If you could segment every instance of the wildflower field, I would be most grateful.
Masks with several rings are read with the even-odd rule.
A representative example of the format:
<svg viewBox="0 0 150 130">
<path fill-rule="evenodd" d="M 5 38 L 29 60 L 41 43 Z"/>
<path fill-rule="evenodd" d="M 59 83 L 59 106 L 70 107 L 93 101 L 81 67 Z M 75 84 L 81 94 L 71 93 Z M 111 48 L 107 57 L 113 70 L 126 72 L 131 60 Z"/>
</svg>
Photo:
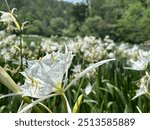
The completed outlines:
<svg viewBox="0 0 150 130">
<path fill-rule="evenodd" d="M 20 50 L 19 45 L 21 40 L 15 35 L 7 35 L 3 32 L 1 32 L 0 43 L 0 63 L 1 67 L 0 72 L 0 80 L 2 84 L 0 84 L 0 91 L 1 95 L 0 100 L 0 112 L 18 112 L 26 110 L 22 112 L 149 112 L 150 107 L 149 103 L 150 97 L 149 98 L 150 81 L 149 72 L 150 52 L 147 46 L 143 47 L 135 45 L 131 45 L 126 43 L 117 44 L 107 36 L 103 39 L 92 37 L 93 36 L 81 38 L 82 37 L 68 38 L 64 37 L 60 38 L 55 37 L 47 38 L 35 36 L 22 36 L 22 65 L 21 67 Z M 28 104 L 37 105 L 35 109 L 30 108 Z M 9 74 L 15 83 L 13 84 L 9 76 L 6 76 L 6 72 Z"/>
<path fill-rule="evenodd" d="M 0 112 L 3 113 L 64 113 L 111 113 L 146 113 L 150 112 L 150 45 L 149 41 L 142 44 L 132 44 L 125 42 L 115 42 L 107 35 L 103 38 L 91 35 L 69 37 L 65 36 L 53 35 L 49 37 L 27 34 L 23 33 L 27 29 L 30 22 L 26 21 L 22 23 L 18 21 L 16 14 L 14 14 L 15 8 L 10 10 L 7 0 L 5 0 L 7 6 L 9 10 L 8 12 L 0 11 L 1 16 L 0 19 L 0 25 L 4 26 L 0 33 Z"/>
</svg>

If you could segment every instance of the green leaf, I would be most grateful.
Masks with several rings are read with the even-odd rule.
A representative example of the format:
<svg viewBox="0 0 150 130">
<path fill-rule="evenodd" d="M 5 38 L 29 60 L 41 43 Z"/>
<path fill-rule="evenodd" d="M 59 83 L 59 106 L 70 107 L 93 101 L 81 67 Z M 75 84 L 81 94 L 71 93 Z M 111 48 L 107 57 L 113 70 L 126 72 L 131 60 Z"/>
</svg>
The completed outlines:
<svg viewBox="0 0 150 130">
<path fill-rule="evenodd" d="M 147 90 L 150 94 L 150 78 L 148 78 L 147 85 Z"/>
</svg>

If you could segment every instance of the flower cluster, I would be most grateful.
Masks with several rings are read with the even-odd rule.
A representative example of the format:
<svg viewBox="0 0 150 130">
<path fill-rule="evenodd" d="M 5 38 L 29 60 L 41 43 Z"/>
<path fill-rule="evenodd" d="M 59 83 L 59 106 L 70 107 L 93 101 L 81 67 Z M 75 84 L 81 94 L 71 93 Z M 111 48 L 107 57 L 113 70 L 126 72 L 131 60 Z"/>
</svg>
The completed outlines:
<svg viewBox="0 0 150 130">
<path fill-rule="evenodd" d="M 77 60 L 76 64 L 73 64 L 73 68 L 71 70 L 74 76 L 72 77 L 77 77 L 80 73 L 81 71 L 94 62 L 96 62 L 100 60 L 111 58 L 115 58 L 119 60 L 120 61 L 125 59 L 124 68 L 127 69 L 141 71 L 148 71 L 149 74 L 149 72 L 150 52 L 146 45 L 140 46 L 142 45 L 132 45 L 128 43 L 119 43 L 121 44 L 116 43 L 107 36 L 103 39 L 97 39 L 93 36 L 87 37 L 82 38 L 78 36 L 74 38 L 61 38 L 61 40 L 58 40 L 58 38 L 43 38 L 36 36 L 28 36 L 27 39 L 40 39 L 37 41 L 31 40 L 27 41 L 25 36 L 24 41 L 22 41 L 22 48 L 23 58 L 26 59 L 24 63 L 25 67 L 28 63 L 28 67 L 33 69 L 27 69 L 26 72 L 22 73 L 27 79 L 22 89 L 25 89 L 23 88 L 29 85 L 27 84 L 33 85 L 33 87 L 27 89 L 29 90 L 23 94 L 27 95 L 31 95 L 31 92 L 34 97 L 39 97 L 43 95 L 47 94 L 45 90 L 40 94 L 39 95 L 38 90 L 42 88 L 41 87 L 43 84 L 42 80 L 43 76 L 39 78 L 35 76 L 38 72 L 33 72 L 34 68 L 39 68 L 40 73 L 44 73 L 48 72 L 46 71 L 41 70 L 43 63 L 45 67 L 45 61 L 49 56 L 49 61 L 52 61 L 52 57 L 54 57 L 54 62 L 58 62 L 56 57 L 58 57 L 58 52 L 63 52 L 64 50 L 64 46 L 67 46 L 68 50 L 72 52 Z M 0 50 L 1 48 L 0 55 L 0 59 L 4 59 L 5 64 L 4 68 L 9 68 L 9 70 L 14 70 L 14 65 L 10 67 L 10 63 L 15 65 L 17 60 L 18 62 L 19 52 L 19 47 L 18 49 L 19 43 L 19 39 L 14 35 L 6 36 L 4 32 L 1 32 L 0 40 Z M 94 69 L 92 72 L 88 72 L 86 75 L 89 77 L 94 77 L 95 73 Z M 64 79 L 65 72 L 60 72 L 64 75 L 60 78 L 59 78 L 61 87 Z M 51 82 L 54 86 L 59 85 L 54 81 L 52 80 Z M 53 53 L 51 54 L 53 55 L 48 55 L 48 54 L 44 57 L 43 56 L 47 53 Z M 50 89 L 49 87 L 50 92 L 54 91 L 51 86 Z M 34 60 L 34 61 L 30 62 L 30 60 Z M 63 58 L 63 56 L 60 58 L 57 59 L 59 59 Z M 36 59 L 40 59 L 40 60 L 35 60 Z M 82 59 L 83 60 L 78 60 L 78 59 Z M 28 62 L 27 64 L 27 60 L 29 60 Z M 0 61 L 1 63 L 3 60 Z M 57 53 L 55 52 L 58 51 Z M 17 71 L 12 71 L 15 72 Z"/>
<path fill-rule="evenodd" d="M 13 14 L 15 10 L 15 8 L 13 8 L 11 12 L 7 12 L 1 11 L 0 12 L 2 15 L 1 16 L 1 20 L 0 21 L 4 23 L 5 24 L 7 24 L 7 30 L 14 30 L 12 29 L 20 30 L 21 28 L 15 17 L 15 15 Z M 16 26 L 13 25 L 14 23 L 15 25 Z"/>
</svg>

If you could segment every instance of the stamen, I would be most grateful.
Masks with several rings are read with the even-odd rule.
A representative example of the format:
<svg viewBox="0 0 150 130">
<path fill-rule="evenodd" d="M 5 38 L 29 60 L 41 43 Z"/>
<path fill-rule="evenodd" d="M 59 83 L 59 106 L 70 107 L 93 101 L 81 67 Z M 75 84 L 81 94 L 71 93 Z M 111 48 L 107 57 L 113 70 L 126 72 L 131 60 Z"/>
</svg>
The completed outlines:
<svg viewBox="0 0 150 130">
<path fill-rule="evenodd" d="M 37 83 L 35 79 L 34 81 L 34 77 L 32 77 L 25 71 L 26 74 L 31 81 L 31 85 L 34 86 L 35 86 L 35 89 L 34 94 L 38 89 L 38 83 Z M 31 94 L 31 90 L 30 88 L 30 92 Z"/>
</svg>

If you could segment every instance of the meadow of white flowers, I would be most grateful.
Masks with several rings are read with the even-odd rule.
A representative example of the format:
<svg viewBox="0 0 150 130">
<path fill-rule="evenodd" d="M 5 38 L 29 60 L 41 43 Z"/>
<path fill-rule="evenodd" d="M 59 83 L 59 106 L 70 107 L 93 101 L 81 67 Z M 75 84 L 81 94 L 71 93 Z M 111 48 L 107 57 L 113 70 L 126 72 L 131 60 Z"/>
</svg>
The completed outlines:
<svg viewBox="0 0 150 130">
<path fill-rule="evenodd" d="M 70 38 L 65 37 L 61 38 L 54 37 L 48 38 L 37 36 L 22 36 L 22 59 L 20 59 L 20 40 L 16 35 L 9 35 L 2 31 L 0 33 L 0 61 L 1 69 L 0 80 L 2 84 L 0 84 L 0 92 L 1 96 L 0 102 L 1 112 L 31 112 L 31 108 L 36 105 L 40 105 L 44 108 L 40 109 L 43 112 L 47 111 L 50 112 L 63 112 L 67 109 L 67 112 L 140 112 L 149 112 L 150 105 L 146 102 L 150 100 L 150 78 L 149 73 L 150 49 L 148 45 L 135 45 L 127 43 L 116 43 L 107 36 L 103 39 L 91 36 Z M 7 88 L 9 86 L 2 77 L 5 70 L 12 78 L 14 80 L 19 91 L 10 90 L 15 93 L 12 94 Z M 14 95 L 22 95 L 21 97 L 27 97 L 32 102 L 28 102 L 24 98 L 23 102 L 20 97 Z M 23 70 L 20 69 L 20 60 L 23 62 Z M 60 101 L 59 95 L 64 99 Z M 20 105 L 19 110 L 17 106 Z M 26 105 L 30 103 L 30 106 Z M 12 97 L 7 97 L 8 96 L 14 96 Z"/>
</svg>

